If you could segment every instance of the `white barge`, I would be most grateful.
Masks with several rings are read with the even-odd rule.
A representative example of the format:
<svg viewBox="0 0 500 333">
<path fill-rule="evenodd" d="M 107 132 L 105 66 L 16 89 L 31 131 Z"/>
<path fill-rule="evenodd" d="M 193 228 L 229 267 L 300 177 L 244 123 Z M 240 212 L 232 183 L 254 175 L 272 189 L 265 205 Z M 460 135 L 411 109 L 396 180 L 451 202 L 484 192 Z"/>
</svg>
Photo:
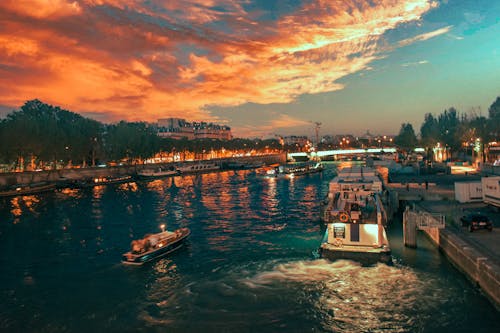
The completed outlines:
<svg viewBox="0 0 500 333">
<path fill-rule="evenodd" d="M 364 264 L 370 264 L 378 262 L 392 263 L 391 252 L 384 226 L 387 220 L 386 213 L 380 197 L 382 190 L 382 182 L 376 174 L 375 169 L 364 167 L 352 167 L 343 169 L 330 183 L 328 196 L 322 206 L 322 220 L 328 225 L 320 249 L 321 256 L 332 260 L 339 259 L 348 259 L 358 261 Z"/>
</svg>

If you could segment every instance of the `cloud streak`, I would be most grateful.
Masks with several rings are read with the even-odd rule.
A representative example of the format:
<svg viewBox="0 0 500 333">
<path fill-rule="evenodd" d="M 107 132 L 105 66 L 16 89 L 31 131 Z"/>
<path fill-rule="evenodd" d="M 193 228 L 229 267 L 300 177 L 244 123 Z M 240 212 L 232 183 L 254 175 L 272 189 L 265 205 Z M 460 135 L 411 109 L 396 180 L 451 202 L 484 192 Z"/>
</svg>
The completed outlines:
<svg viewBox="0 0 500 333">
<path fill-rule="evenodd" d="M 313 94 L 333 91 L 344 88 L 338 79 L 367 68 L 368 64 L 379 57 L 381 35 L 403 23 L 417 21 L 436 4 L 431 0 L 383 1 L 310 1 L 273 19 L 261 19 L 266 8 L 258 8 L 249 0 L 174 0 L 170 1 L 96 0 L 73 1 L 69 0 L 5 0 L 0 5 L 0 68 L 0 104 L 18 106 L 28 99 L 36 98 L 77 111 L 108 115 L 107 120 L 125 119 L 154 121 L 164 116 L 178 116 L 196 120 L 218 120 L 209 111 L 211 106 L 235 106 L 250 102 L 262 104 L 293 102 L 300 94 Z M 399 47 L 449 32 L 450 26 L 432 32 L 400 41 Z M 273 126 L 295 126 L 302 121 L 278 114 L 269 120 Z"/>
<path fill-rule="evenodd" d="M 430 63 L 429 62 L 428 60 L 423 60 L 416 62 L 412 62 L 401 64 L 402 67 L 410 67 L 426 64 Z"/>
<path fill-rule="evenodd" d="M 451 30 L 452 26 L 448 26 L 436 30 L 418 35 L 411 38 L 405 39 L 399 42 L 400 47 L 401 46 L 406 46 L 412 44 L 416 42 L 423 41 L 436 37 L 440 35 L 448 33 Z"/>
</svg>

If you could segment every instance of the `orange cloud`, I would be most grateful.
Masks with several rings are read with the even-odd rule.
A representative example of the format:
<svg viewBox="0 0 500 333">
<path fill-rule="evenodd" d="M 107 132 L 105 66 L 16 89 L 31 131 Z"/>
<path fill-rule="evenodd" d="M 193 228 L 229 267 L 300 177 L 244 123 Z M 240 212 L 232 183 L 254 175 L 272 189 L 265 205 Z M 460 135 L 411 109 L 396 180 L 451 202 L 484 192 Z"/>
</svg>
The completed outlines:
<svg viewBox="0 0 500 333">
<path fill-rule="evenodd" d="M 436 4 L 429 0 L 338 1 L 317 0 L 288 11 L 275 20 L 259 20 L 259 13 L 249 11 L 249 1 L 182 0 L 141 2 L 130 0 L 54 0 L 8 0 L 0 3 L 0 20 L 5 23 L 0 30 L 0 104 L 18 106 L 28 99 L 35 98 L 73 110 L 107 114 L 107 120 L 125 119 L 154 121 L 159 118 L 175 116 L 196 120 L 218 121 L 209 111 L 209 106 L 235 106 L 250 102 L 262 104 L 293 102 L 299 95 L 327 92 L 344 88 L 336 81 L 345 76 L 370 67 L 369 63 L 381 56 L 379 42 L 381 35 L 403 23 L 418 20 Z M 302 120 L 279 114 L 270 120 L 269 127 L 293 127 L 304 124 Z M 417 36 L 400 45 L 426 39 L 426 36 Z"/>
<path fill-rule="evenodd" d="M 36 18 L 51 19 L 56 19 L 65 16 L 77 15 L 81 13 L 81 8 L 78 2 L 73 0 L 2 0 L 0 7 L 7 8 L 11 11 L 18 14 Z"/>
</svg>

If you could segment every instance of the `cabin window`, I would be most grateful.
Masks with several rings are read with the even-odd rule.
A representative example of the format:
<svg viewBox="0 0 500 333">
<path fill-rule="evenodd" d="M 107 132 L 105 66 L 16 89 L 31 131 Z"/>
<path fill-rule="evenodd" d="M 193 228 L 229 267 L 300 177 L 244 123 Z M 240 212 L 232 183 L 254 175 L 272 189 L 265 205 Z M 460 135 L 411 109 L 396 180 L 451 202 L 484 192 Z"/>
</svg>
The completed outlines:
<svg viewBox="0 0 500 333">
<path fill-rule="evenodd" d="M 334 236 L 334 238 L 345 238 L 345 226 L 334 226 L 333 230 Z"/>
</svg>

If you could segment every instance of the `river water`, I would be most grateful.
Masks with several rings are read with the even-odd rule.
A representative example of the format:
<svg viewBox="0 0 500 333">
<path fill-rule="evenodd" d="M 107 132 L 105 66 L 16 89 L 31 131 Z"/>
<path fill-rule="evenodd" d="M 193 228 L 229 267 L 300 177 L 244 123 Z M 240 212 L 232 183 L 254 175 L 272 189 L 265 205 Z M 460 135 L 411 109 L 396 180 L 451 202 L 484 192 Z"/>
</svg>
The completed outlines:
<svg viewBox="0 0 500 333">
<path fill-rule="evenodd" d="M 379 265 L 364 267 L 349 261 L 331 262 L 315 258 L 314 253 L 319 246 L 324 230 L 319 220 L 319 201 L 326 195 L 328 183 L 334 176 L 335 164 L 328 164 L 324 173 L 287 179 L 269 179 L 247 170 L 221 172 L 75 190 L 63 190 L 52 193 L 0 200 L 0 332 L 352 332 L 499 332 L 499 314 L 482 295 L 422 236 L 417 250 L 403 248 L 400 222 L 395 220 L 388 229 L 394 260 L 394 266 Z M 120 264 L 121 254 L 128 250 L 131 241 L 158 230 L 163 222 L 169 230 L 187 226 L 193 231 L 186 246 L 165 258 L 141 267 L 130 267 Z"/>
</svg>

